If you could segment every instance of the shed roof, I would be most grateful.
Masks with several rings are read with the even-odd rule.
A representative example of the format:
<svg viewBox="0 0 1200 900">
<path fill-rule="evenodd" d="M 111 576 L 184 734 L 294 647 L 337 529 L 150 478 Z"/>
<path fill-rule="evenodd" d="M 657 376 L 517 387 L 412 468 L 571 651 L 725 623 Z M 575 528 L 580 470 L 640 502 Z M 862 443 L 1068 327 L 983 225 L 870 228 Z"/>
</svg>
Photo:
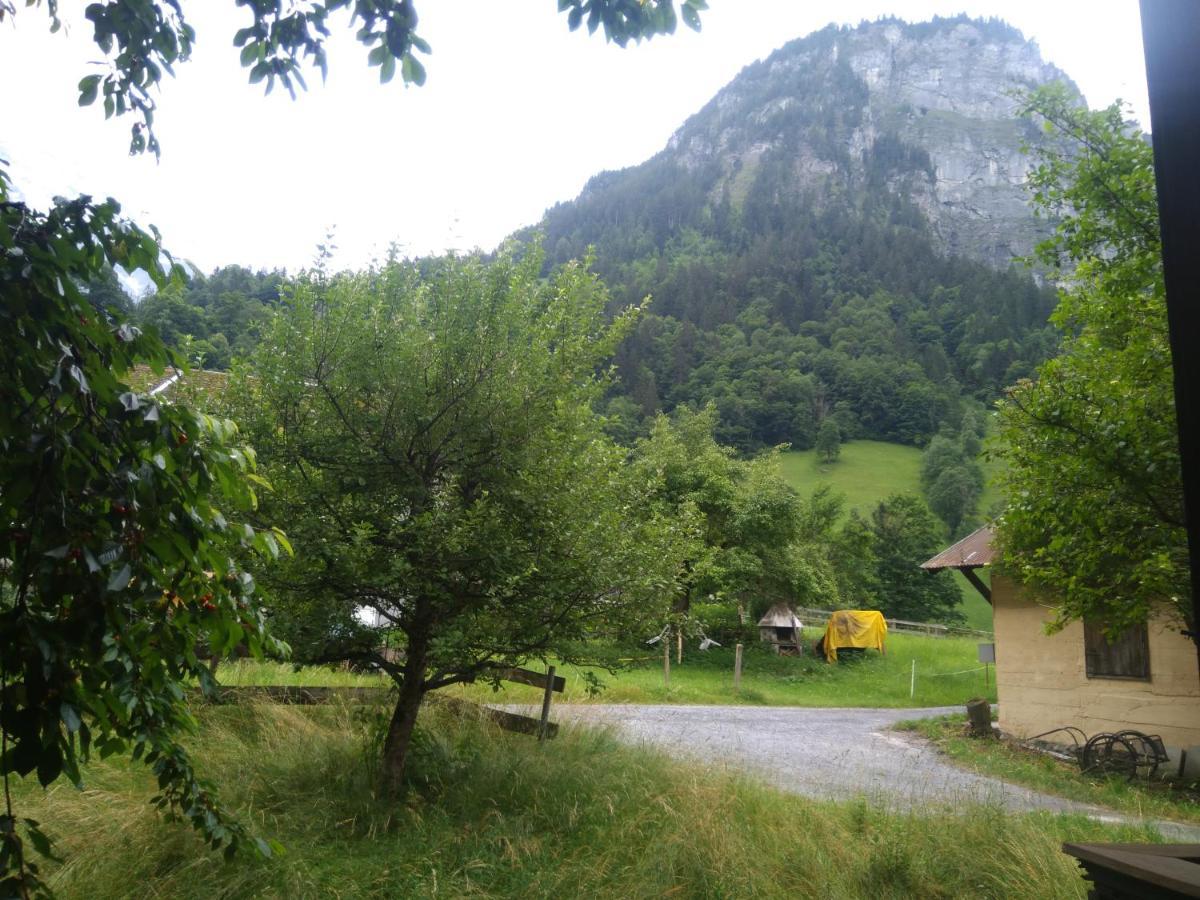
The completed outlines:
<svg viewBox="0 0 1200 900">
<path fill-rule="evenodd" d="M 793 610 L 785 603 L 775 603 L 758 622 L 758 627 L 801 628 L 802 623 Z"/>
<path fill-rule="evenodd" d="M 168 366 L 160 373 L 155 373 L 149 365 L 137 364 L 130 369 L 125 378 L 134 390 L 156 396 L 165 396 L 171 393 L 177 393 L 186 388 L 188 391 L 210 397 L 221 395 L 229 385 L 229 373 L 195 368 L 186 373 L 172 366 Z"/>
<path fill-rule="evenodd" d="M 991 564 L 996 556 L 993 544 L 994 534 L 991 525 L 985 525 L 925 562 L 921 564 L 921 568 L 931 571 L 953 568 L 958 569 L 972 569 Z"/>
</svg>

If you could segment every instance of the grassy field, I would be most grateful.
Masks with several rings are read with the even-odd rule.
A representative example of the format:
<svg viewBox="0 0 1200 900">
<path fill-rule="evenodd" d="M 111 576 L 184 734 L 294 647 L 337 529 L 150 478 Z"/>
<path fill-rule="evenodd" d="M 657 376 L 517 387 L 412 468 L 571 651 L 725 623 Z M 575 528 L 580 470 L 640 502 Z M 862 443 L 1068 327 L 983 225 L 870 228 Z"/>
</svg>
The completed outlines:
<svg viewBox="0 0 1200 900">
<path fill-rule="evenodd" d="M 920 482 L 921 451 L 914 447 L 875 441 L 854 441 L 843 445 L 838 462 L 821 465 L 814 450 L 785 452 L 781 457 L 781 465 L 785 479 L 805 497 L 818 487 L 828 484 L 846 497 L 846 510 L 855 509 L 867 517 L 879 501 L 896 492 L 921 493 Z M 992 630 L 991 607 L 961 575 L 954 573 L 964 601 L 962 608 L 967 627 L 983 630 Z M 999 463 L 982 460 L 988 484 L 980 503 L 980 510 L 986 512 L 999 499 L 998 492 L 989 483 Z"/>
<path fill-rule="evenodd" d="M 1074 800 L 1101 805 L 1133 816 L 1168 819 L 1200 823 L 1200 797 L 1189 784 L 1186 788 L 1163 783 L 1127 782 L 1118 778 L 1105 778 L 1081 773 L 1076 765 L 1019 746 L 1007 741 L 983 741 L 967 737 L 964 729 L 965 715 L 944 717 L 900 723 L 897 728 L 914 731 L 933 741 L 941 752 L 960 765 L 973 771 Z"/>
<path fill-rule="evenodd" d="M 846 510 L 857 509 L 861 515 L 868 517 L 880 500 L 899 492 L 920 493 L 920 471 L 921 449 L 884 442 L 859 440 L 842 445 L 839 459 L 833 464 L 821 464 L 814 450 L 785 452 L 781 456 L 781 465 L 784 476 L 797 491 L 806 496 L 819 486 L 829 485 L 846 497 Z"/>
<path fill-rule="evenodd" d="M 1006 813 L 997 808 L 969 807 L 918 814 L 887 810 L 869 796 L 834 805 L 776 792 L 756 782 L 619 745 L 607 732 L 572 727 L 545 745 L 433 708 L 422 714 L 410 768 L 410 790 L 400 803 L 386 804 L 373 793 L 376 732 L 364 712 L 335 707 L 236 706 L 202 709 L 200 732 L 192 742 L 198 761 L 229 804 L 262 835 L 282 842 L 287 853 L 269 860 L 241 858 L 225 864 L 184 827 L 162 822 L 146 802 L 156 789 L 144 769 L 112 760 L 88 766 L 83 793 L 60 783 L 45 793 L 30 783 L 18 784 L 14 797 L 19 815 L 36 817 L 54 838 L 65 862 L 46 866 L 52 886 L 60 898 L 432 898 L 499 897 L 695 898 L 1084 897 L 1087 889 L 1074 862 L 1059 851 L 1062 842 L 1159 840 L 1149 829 L 1105 826 L 1079 817 Z"/>
<path fill-rule="evenodd" d="M 861 658 L 831 665 L 810 655 L 803 658 L 779 657 L 748 644 L 744 661 L 741 691 L 732 688 L 733 648 L 713 649 L 703 653 L 686 646 L 682 666 L 672 661 L 670 687 L 664 687 L 661 652 L 640 661 L 634 667 L 612 674 L 595 672 L 607 685 L 602 693 L 589 697 L 580 671 L 570 666 L 560 672 L 568 678 L 565 698 L 568 702 L 784 705 L 827 707 L 884 707 L 893 708 L 961 705 L 975 696 L 995 697 L 993 676 L 987 688 L 977 660 L 976 641 L 962 638 L 932 638 L 892 633 L 888 637 L 885 657 L 868 650 Z M 536 689 L 507 683 L 496 693 L 490 686 L 476 685 L 463 690 L 474 698 L 517 703 L 534 702 L 539 695 Z M 917 664 L 915 689 L 910 696 L 913 661 Z M 816 640 L 820 632 L 806 628 L 806 639 Z"/>
<path fill-rule="evenodd" d="M 566 702 L 785 705 L 828 707 L 916 707 L 961 705 L 975 696 L 995 697 L 993 676 L 987 686 L 977 660 L 975 639 L 935 638 L 893 633 L 888 637 L 886 657 L 869 650 L 862 658 L 831 665 L 810 655 L 803 658 L 775 656 L 753 644 L 746 647 L 741 690 L 735 693 L 732 686 L 734 648 L 716 648 L 702 653 L 687 644 L 682 665 L 672 663 L 670 688 L 664 687 L 661 650 L 637 649 L 638 658 L 616 673 L 563 666 L 558 671 L 567 678 Z M 224 685 L 385 686 L 385 679 L 326 668 L 309 668 L 298 672 L 288 664 L 245 661 L 223 664 L 217 676 Z M 507 683 L 497 692 L 488 684 L 446 689 L 450 693 L 491 702 L 533 703 L 541 698 L 538 689 Z M 589 670 L 605 683 L 604 691 L 589 695 L 584 672 Z M 916 665 L 915 692 L 910 696 L 913 661 Z M 820 632 L 808 628 L 805 638 L 815 640 Z"/>
</svg>

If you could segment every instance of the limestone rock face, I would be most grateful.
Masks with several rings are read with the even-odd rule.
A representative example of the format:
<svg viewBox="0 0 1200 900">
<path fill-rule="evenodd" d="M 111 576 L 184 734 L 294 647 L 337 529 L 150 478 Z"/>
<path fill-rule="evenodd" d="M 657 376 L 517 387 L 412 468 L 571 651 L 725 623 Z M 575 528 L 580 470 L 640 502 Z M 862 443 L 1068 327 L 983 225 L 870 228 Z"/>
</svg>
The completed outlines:
<svg viewBox="0 0 1200 900">
<path fill-rule="evenodd" d="M 960 18 L 913 25 L 893 20 L 840 28 L 833 26 L 784 46 L 765 60 L 748 67 L 673 135 L 663 156 L 692 173 L 718 172 L 710 187 L 714 201 L 724 193 L 735 206 L 765 169 L 785 166 L 790 189 L 807 193 L 817 205 L 831 196 L 851 197 L 882 188 L 913 203 L 922 213 L 936 242 L 945 252 L 964 255 L 1003 269 L 1015 255 L 1026 255 L 1050 226 L 1032 215 L 1025 183 L 1032 164 L 1021 145 L 1045 139 L 1037 124 L 1017 116 L 1016 93 L 1056 79 L 1070 83 L 1064 72 L 1043 61 L 1036 45 L 1005 24 Z"/>
</svg>

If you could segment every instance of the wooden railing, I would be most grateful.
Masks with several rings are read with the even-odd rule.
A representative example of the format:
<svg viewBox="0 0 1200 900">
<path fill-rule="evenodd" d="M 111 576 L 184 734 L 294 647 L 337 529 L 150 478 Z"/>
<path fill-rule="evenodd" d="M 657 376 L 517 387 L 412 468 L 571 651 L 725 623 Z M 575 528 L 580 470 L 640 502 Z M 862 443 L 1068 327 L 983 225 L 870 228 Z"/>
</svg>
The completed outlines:
<svg viewBox="0 0 1200 900">
<path fill-rule="evenodd" d="M 991 639 L 994 632 L 936 623 L 917 622 L 884 617 L 890 631 L 917 633 L 940 637 L 951 636 L 964 636 Z M 802 607 L 794 607 L 795 612 L 807 626 L 815 627 L 827 621 L 834 611 Z"/>
</svg>

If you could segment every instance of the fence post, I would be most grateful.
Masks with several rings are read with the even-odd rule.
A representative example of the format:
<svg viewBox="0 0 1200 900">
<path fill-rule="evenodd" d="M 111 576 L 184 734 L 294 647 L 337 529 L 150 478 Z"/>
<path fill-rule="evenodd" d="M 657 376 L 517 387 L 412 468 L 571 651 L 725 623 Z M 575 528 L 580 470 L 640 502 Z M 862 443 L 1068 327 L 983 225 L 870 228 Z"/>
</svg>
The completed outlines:
<svg viewBox="0 0 1200 900">
<path fill-rule="evenodd" d="M 734 684 L 733 684 L 735 692 L 739 691 L 742 671 L 743 651 L 743 644 L 737 643 L 735 649 Z"/>
<path fill-rule="evenodd" d="M 538 740 L 541 741 L 545 739 L 549 718 L 552 700 L 555 671 L 555 666 L 552 665 L 548 667 L 540 720 L 538 732 Z"/>
<path fill-rule="evenodd" d="M 670 669 L 671 643 L 669 635 L 663 642 L 664 653 L 663 662 L 664 688 L 669 688 L 670 678 Z"/>
<path fill-rule="evenodd" d="M 915 696 L 915 659 L 913 659 L 911 668 L 910 689 L 910 700 Z"/>
</svg>

